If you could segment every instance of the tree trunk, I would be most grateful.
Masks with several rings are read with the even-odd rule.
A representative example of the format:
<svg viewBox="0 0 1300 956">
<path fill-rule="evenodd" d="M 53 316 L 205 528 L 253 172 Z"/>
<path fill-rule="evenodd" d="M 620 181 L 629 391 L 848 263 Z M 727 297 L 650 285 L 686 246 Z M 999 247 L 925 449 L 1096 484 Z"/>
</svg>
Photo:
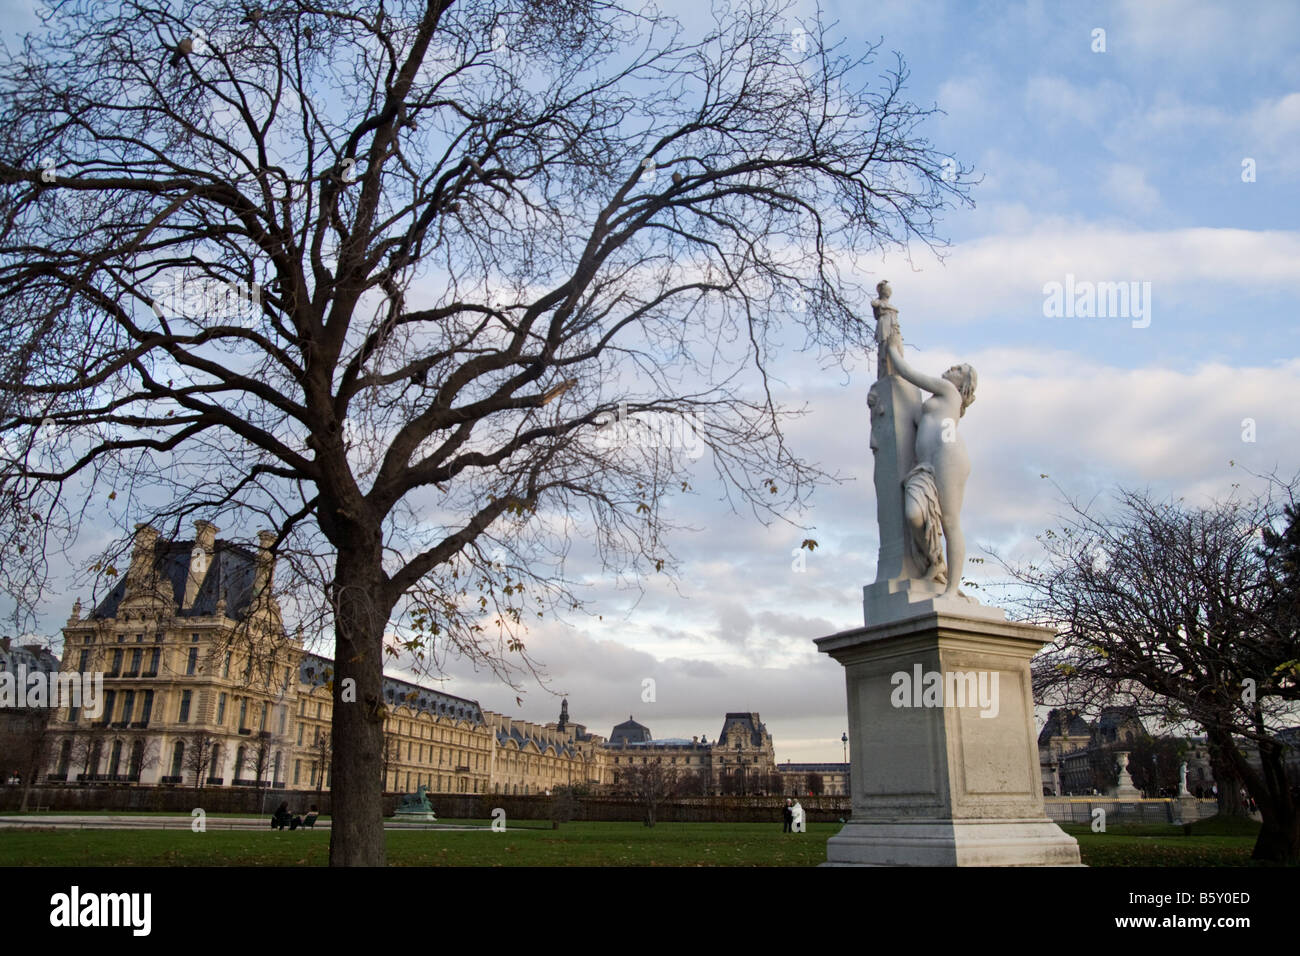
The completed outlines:
<svg viewBox="0 0 1300 956">
<path fill-rule="evenodd" d="M 331 866 L 384 866 L 386 862 L 382 808 L 382 769 L 385 707 L 382 697 L 382 641 L 389 610 L 382 602 L 383 586 L 377 549 L 373 559 L 340 549 L 336 568 L 335 617 L 336 646 L 334 670 L 331 771 Z"/>
<path fill-rule="evenodd" d="M 1262 817 L 1262 826 L 1252 853 L 1252 859 L 1291 865 L 1300 864 L 1300 817 L 1294 796 L 1288 784 L 1282 748 L 1274 742 L 1261 742 L 1259 748 L 1262 772 L 1258 781 L 1262 786 L 1257 793 L 1253 776 L 1247 778 Z"/>
<path fill-rule="evenodd" d="M 1234 763 L 1226 748 L 1235 746 L 1231 741 L 1230 735 L 1226 735 L 1226 740 L 1207 727 L 1207 749 L 1217 790 L 1217 814 L 1226 817 L 1245 817 L 1249 816 L 1241 796 L 1241 780 Z"/>
</svg>

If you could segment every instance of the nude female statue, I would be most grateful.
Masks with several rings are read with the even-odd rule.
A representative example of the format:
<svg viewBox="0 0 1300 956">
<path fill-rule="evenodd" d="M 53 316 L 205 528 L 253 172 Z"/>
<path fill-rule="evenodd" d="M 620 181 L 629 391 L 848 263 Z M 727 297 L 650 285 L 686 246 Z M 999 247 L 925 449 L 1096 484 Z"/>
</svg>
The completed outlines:
<svg viewBox="0 0 1300 956">
<path fill-rule="evenodd" d="M 916 419 L 915 465 L 904 479 L 904 511 L 910 534 L 906 545 L 917 567 L 924 569 L 923 578 L 945 586 L 945 595 L 966 597 L 959 589 L 965 557 L 965 544 L 959 518 L 971 462 L 957 427 L 957 423 L 973 400 L 977 381 L 975 370 L 968 364 L 952 366 L 939 377 L 928 376 L 912 368 L 903 357 L 901 336 L 893 315 L 878 329 L 882 342 L 886 344 L 891 371 L 932 395 L 921 405 Z M 888 286 L 883 283 L 882 298 L 887 304 Z M 946 563 L 941 540 L 946 541 Z"/>
</svg>

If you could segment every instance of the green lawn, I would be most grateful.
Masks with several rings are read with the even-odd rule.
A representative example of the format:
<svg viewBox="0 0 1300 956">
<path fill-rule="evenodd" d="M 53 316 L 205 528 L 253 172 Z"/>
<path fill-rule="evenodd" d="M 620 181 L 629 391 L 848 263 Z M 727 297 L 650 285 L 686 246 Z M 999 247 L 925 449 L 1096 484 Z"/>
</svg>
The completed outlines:
<svg viewBox="0 0 1300 956">
<path fill-rule="evenodd" d="M 573 865 L 608 866 L 699 865 L 738 866 L 811 866 L 825 861 L 825 841 L 839 829 L 839 824 L 810 824 L 807 834 L 783 834 L 778 824 L 661 824 L 649 829 L 638 823 L 567 823 L 556 831 L 535 820 L 523 823 L 534 828 L 492 833 L 486 821 L 473 821 L 482 831 L 393 830 L 386 833 L 389 864 L 407 866 L 558 866 Z M 5 831 L 0 838 L 0 865 L 108 866 L 113 865 L 187 866 L 224 865 L 311 866 L 328 862 L 328 831 L 268 831 L 141 831 L 79 830 Z"/>
<path fill-rule="evenodd" d="M 522 828 L 494 834 L 486 821 L 446 821 L 482 826 L 480 831 L 426 830 L 391 830 L 386 833 L 389 864 L 404 866 L 662 866 L 669 865 L 764 866 L 812 866 L 825 861 L 825 841 L 839 830 L 840 824 L 810 824 L 808 834 L 783 834 L 777 825 L 732 823 L 661 824 L 651 829 L 636 823 L 569 823 L 554 831 L 544 821 L 521 821 Z M 198 834 L 185 830 L 153 831 L 66 830 L 6 831 L 0 837 L 0 865 L 114 866 L 119 865 L 186 866 L 252 865 L 263 866 L 318 866 L 327 863 L 329 835 L 326 831 L 270 831 L 210 831 Z M 1213 820 L 1195 825 L 1190 836 L 1177 826 L 1157 825 L 1112 826 L 1107 833 L 1094 833 L 1085 825 L 1065 825 L 1066 830 L 1079 839 L 1083 863 L 1092 866 L 1248 866 L 1257 823 L 1223 825 Z"/>
<path fill-rule="evenodd" d="M 1260 825 L 1252 820 L 1224 820 L 1214 817 L 1191 825 L 1187 834 L 1181 825 L 1159 824 L 1127 824 L 1109 826 L 1106 833 L 1093 833 L 1087 824 L 1063 824 L 1062 828 L 1079 841 L 1082 861 L 1089 866 L 1147 866 L 1168 867 L 1253 866 L 1250 857 Z"/>
</svg>

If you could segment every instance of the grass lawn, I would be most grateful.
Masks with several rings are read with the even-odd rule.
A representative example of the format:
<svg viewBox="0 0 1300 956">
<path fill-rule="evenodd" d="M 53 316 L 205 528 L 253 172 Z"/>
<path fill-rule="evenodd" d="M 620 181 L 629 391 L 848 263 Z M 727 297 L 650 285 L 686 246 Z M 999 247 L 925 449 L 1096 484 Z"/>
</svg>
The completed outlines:
<svg viewBox="0 0 1300 956">
<path fill-rule="evenodd" d="M 568 865 L 613 866 L 692 865 L 745 866 L 811 866 L 825 861 L 825 841 L 839 829 L 839 824 L 810 824 L 807 834 L 782 834 L 779 824 L 661 824 L 649 829 L 638 823 L 569 823 L 554 831 L 538 820 L 521 823 L 534 828 L 493 833 L 487 821 L 447 821 L 483 826 L 478 832 L 443 830 L 393 830 L 386 833 L 389 864 L 404 866 L 564 866 Z M 198 834 L 189 831 L 7 830 L 0 837 L 0 865 L 104 866 L 115 865 L 193 866 L 243 865 L 298 866 L 326 865 L 330 835 L 323 831 L 268 831 L 210 831 Z"/>
<path fill-rule="evenodd" d="M 1250 857 L 1260 827 L 1259 823 L 1249 820 L 1224 820 L 1214 817 L 1191 825 L 1189 835 L 1181 825 L 1159 824 L 1130 824 L 1109 826 L 1105 833 L 1094 833 L 1087 824 L 1063 824 L 1061 828 L 1078 840 L 1083 864 L 1091 866 L 1145 866 L 1168 867 L 1254 866 Z"/>
<path fill-rule="evenodd" d="M 651 829 L 636 823 L 569 823 L 554 831 L 543 821 L 521 821 L 521 829 L 492 833 L 487 821 L 442 821 L 447 824 L 481 825 L 482 831 L 426 830 L 389 830 L 386 835 L 389 864 L 401 866 L 661 866 L 684 865 L 743 866 L 812 866 L 825 861 L 825 842 L 841 825 L 812 823 L 807 834 L 784 834 L 773 824 L 715 823 L 662 823 Z M 188 866 L 252 865 L 259 866 L 319 866 L 327 863 L 329 835 L 326 831 L 270 831 L 209 831 L 198 835 L 186 830 L 152 831 L 69 830 L 5 831 L 0 838 L 0 865 L 114 866 L 119 865 Z M 1114 825 L 1105 833 L 1093 833 L 1087 825 L 1066 825 L 1062 828 L 1079 839 L 1083 863 L 1092 866 L 1247 866 L 1258 825 L 1249 821 L 1224 824 L 1214 819 L 1193 825 L 1190 836 L 1179 825 Z"/>
</svg>

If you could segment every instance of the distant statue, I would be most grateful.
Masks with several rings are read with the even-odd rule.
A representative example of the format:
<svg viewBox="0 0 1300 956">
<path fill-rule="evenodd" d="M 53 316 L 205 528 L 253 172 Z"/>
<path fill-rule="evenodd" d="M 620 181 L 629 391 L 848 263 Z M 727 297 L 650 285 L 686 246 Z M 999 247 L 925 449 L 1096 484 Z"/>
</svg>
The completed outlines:
<svg viewBox="0 0 1300 956">
<path fill-rule="evenodd" d="M 956 425 L 974 399 L 977 380 L 975 370 L 968 364 L 954 365 L 937 378 L 917 371 L 905 361 L 896 310 L 889 302 L 891 291 L 887 281 L 877 285 L 878 298 L 872 302 L 881 354 L 879 376 L 896 375 L 932 395 L 911 412 L 915 429 L 913 465 L 902 478 L 907 553 L 913 566 L 920 571 L 920 578 L 945 588 L 944 595 L 966 597 L 959 589 L 966 550 L 960 519 L 966 482 L 970 472 L 970 459 Z"/>
<path fill-rule="evenodd" d="M 1189 795 L 1187 784 L 1187 779 L 1188 765 L 1185 761 L 1180 763 L 1179 772 L 1180 781 L 1178 795 L 1183 796 Z"/>
<path fill-rule="evenodd" d="M 415 794 L 406 793 L 401 796 L 397 810 L 398 813 L 433 813 L 433 808 L 427 796 L 427 786 L 421 784 Z"/>
</svg>

